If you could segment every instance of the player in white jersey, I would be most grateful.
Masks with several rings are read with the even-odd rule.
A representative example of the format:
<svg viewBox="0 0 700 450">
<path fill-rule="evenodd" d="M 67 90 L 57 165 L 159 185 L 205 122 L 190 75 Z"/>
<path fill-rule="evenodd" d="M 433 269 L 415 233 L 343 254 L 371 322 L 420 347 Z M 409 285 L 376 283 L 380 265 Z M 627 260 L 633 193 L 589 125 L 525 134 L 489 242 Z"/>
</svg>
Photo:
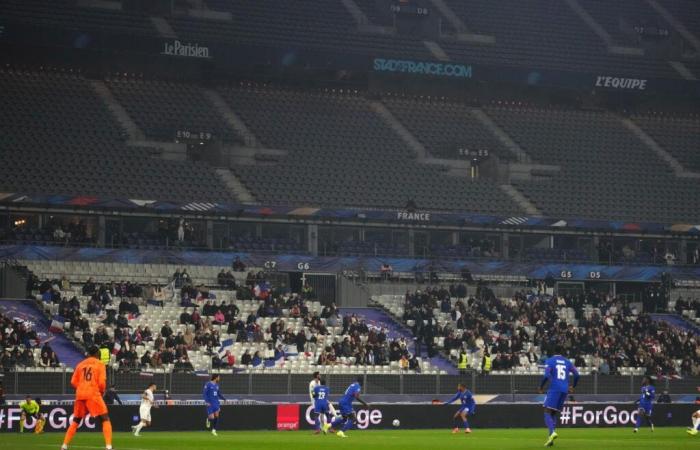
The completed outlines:
<svg viewBox="0 0 700 450">
<path fill-rule="evenodd" d="M 687 428 L 687 433 L 694 436 L 699 434 L 700 432 L 700 410 L 697 410 L 697 411 L 693 413 L 691 417 L 692 423 L 692 428 Z"/>
<path fill-rule="evenodd" d="M 309 384 L 309 392 L 311 408 L 315 408 L 314 389 L 321 384 L 321 374 L 317 371 L 312 374 L 313 377 Z M 314 434 L 319 434 L 321 431 L 320 422 L 320 418 L 316 417 L 314 426 L 315 430 Z M 329 411 L 331 415 L 335 417 L 336 411 L 332 403 L 329 402 Z"/>
<path fill-rule="evenodd" d="M 691 427 L 687 429 L 687 433 L 694 436 L 698 435 L 700 432 L 700 409 L 693 413 L 691 417 L 692 423 L 692 427 Z M 697 389 L 698 393 L 700 393 L 700 385 Z M 700 398 L 700 396 L 699 396 L 695 399 Z"/>
<path fill-rule="evenodd" d="M 140 415 L 140 421 L 138 425 L 132 427 L 134 435 L 138 437 L 142 428 L 147 427 L 151 425 L 151 409 L 155 404 L 154 393 L 156 390 L 156 383 L 150 383 L 145 391 L 143 392 L 139 411 Z"/>
</svg>

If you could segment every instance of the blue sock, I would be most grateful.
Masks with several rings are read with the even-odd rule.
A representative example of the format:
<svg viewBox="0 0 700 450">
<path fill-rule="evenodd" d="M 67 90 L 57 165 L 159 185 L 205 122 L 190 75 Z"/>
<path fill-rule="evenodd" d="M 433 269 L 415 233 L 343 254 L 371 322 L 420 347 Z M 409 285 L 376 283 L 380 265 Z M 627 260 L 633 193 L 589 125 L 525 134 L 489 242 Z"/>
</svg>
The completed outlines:
<svg viewBox="0 0 700 450">
<path fill-rule="evenodd" d="M 464 428 L 469 428 L 469 424 L 467 419 L 466 418 L 463 420 L 463 424 Z"/>
<path fill-rule="evenodd" d="M 337 417 L 339 418 L 335 418 L 331 423 L 331 425 L 333 428 L 337 428 L 337 427 L 344 422 L 344 419 L 341 417 Z"/>
<path fill-rule="evenodd" d="M 636 421 L 635 428 L 640 428 L 642 423 L 642 418 L 641 414 L 638 414 L 637 417 Z"/>
<path fill-rule="evenodd" d="M 695 428 L 696 430 L 700 431 L 700 423 L 698 423 L 698 424 Z"/>
<path fill-rule="evenodd" d="M 346 431 L 352 428 L 353 424 L 353 420 L 350 418 L 348 418 L 343 426 L 342 431 Z"/>
<path fill-rule="evenodd" d="M 214 417 L 216 418 L 210 419 L 211 428 L 212 430 L 216 430 L 218 422 L 218 417 Z"/>
<path fill-rule="evenodd" d="M 317 415 L 315 419 L 314 428 L 319 431 L 321 423 L 320 420 L 320 415 Z"/>
<path fill-rule="evenodd" d="M 549 430 L 549 434 L 551 435 L 555 430 L 555 426 L 554 419 L 552 415 L 546 412 L 544 414 L 544 420 Z"/>
</svg>

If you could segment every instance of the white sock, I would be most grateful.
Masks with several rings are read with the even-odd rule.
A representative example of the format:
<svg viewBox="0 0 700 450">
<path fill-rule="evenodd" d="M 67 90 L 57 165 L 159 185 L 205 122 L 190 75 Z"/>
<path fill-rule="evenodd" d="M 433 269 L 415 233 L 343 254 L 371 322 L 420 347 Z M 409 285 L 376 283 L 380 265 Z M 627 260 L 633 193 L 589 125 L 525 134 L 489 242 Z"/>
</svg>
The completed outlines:
<svg viewBox="0 0 700 450">
<path fill-rule="evenodd" d="M 139 433 L 144 426 L 144 424 L 145 423 L 141 422 L 136 426 L 135 431 L 135 433 Z"/>
<path fill-rule="evenodd" d="M 698 425 L 699 422 L 700 424 L 700 418 L 693 417 L 692 420 L 693 425 L 693 429 L 697 429 Z"/>
</svg>

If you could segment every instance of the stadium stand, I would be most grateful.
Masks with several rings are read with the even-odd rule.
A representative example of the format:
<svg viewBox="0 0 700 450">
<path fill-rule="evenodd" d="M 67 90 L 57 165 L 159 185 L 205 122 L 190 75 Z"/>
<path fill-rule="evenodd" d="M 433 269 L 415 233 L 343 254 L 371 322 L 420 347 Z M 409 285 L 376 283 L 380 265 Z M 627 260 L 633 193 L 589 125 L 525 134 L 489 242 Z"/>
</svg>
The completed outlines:
<svg viewBox="0 0 700 450">
<path fill-rule="evenodd" d="M 448 0 L 448 4 L 463 21 L 469 31 L 494 36 L 496 40 L 495 45 L 472 44 L 441 42 L 446 51 L 456 60 L 477 61 L 483 64 L 549 68 L 554 69 L 606 73 L 610 72 L 640 76 L 680 78 L 667 62 L 634 56 L 613 55 L 608 53 L 607 47 L 564 2 L 553 2 L 508 0 L 498 3 L 485 0 Z M 610 3 L 590 1 L 589 3 Z"/>
<path fill-rule="evenodd" d="M 448 174 L 442 166 L 423 164 L 401 144 L 396 134 L 376 116 L 367 99 L 357 92 L 297 91 L 242 83 L 235 87 L 218 89 L 264 146 L 288 151 L 275 164 L 239 165 L 233 170 L 263 204 L 298 204 L 333 206 L 403 207 L 409 199 L 435 210 L 464 210 L 503 215 L 521 214 L 521 209 L 488 178 L 474 180 Z M 33 162 L 41 161 L 62 173 L 74 173 L 77 160 L 83 165 L 80 175 L 55 177 L 52 193 L 193 201 L 231 201 L 231 195 L 208 164 L 162 160 L 150 157 L 155 150 L 126 146 L 123 132 L 80 74 L 3 69 L 0 76 L 10 107 L 4 110 L 3 130 L 33 129 L 33 133 L 3 133 L 5 146 L 22 152 L 12 158 L 3 157 L 1 186 L 4 191 L 40 193 L 43 178 Z M 618 116 L 607 112 L 504 104 L 488 105 L 485 110 L 537 163 L 561 165 L 561 171 L 542 181 L 513 180 L 513 184 L 547 215 L 554 216 L 667 222 L 698 219 L 697 180 L 676 178 L 670 167 L 623 127 Z M 197 86 L 148 81 L 110 82 L 116 96 L 150 136 L 165 140 L 181 126 L 209 127 L 235 143 L 237 135 L 202 98 Z M 497 139 L 468 116 L 468 108 L 462 104 L 390 98 L 383 100 L 435 156 L 449 157 L 462 141 L 469 148 L 487 148 L 505 160 L 513 158 Z M 688 170 L 698 169 L 695 149 L 697 117 L 638 116 L 633 119 Z M 239 250 L 261 249 L 301 251 L 293 242 L 247 242 L 242 237 L 230 247 Z M 630 168 L 620 175 L 615 167 L 625 162 Z M 435 121 L 425 120 L 436 113 L 443 119 Z M 203 183 L 182 182 L 189 179 L 208 180 Z M 82 126 L 88 119 L 94 126 L 88 129 Z M 40 236 L 32 242 L 51 241 Z"/>
<path fill-rule="evenodd" d="M 296 49 L 308 49 L 336 53 L 339 47 L 347 54 L 383 54 L 424 59 L 430 58 L 430 54 L 419 38 L 403 36 L 400 37 L 358 33 L 355 21 L 340 2 L 318 2 L 307 0 L 291 3 L 281 0 L 267 0 L 259 2 L 250 2 L 243 0 L 234 0 L 229 2 L 215 2 L 216 9 L 232 13 L 232 21 L 203 20 L 186 17 L 175 17 L 170 20 L 175 31 L 184 39 L 203 42 L 220 42 L 272 47 L 281 45 L 290 50 L 289 55 L 293 60 Z"/>
<path fill-rule="evenodd" d="M 212 201 L 231 201 L 231 196 L 210 166 L 194 162 L 170 161 L 152 157 L 153 149 L 126 146 L 124 133 L 84 78 L 76 72 L 28 71 L 4 67 L 0 72 L 0 85 L 3 92 L 6 107 L 0 111 L 2 135 L 0 139 L 5 150 L 0 155 L 0 189 L 7 192 L 45 193 L 47 177 L 51 180 L 52 194 L 94 195 L 109 198 L 176 199 L 182 201 L 193 201 L 205 199 Z M 207 182 L 193 183 L 187 180 L 198 180 Z"/>
<path fill-rule="evenodd" d="M 482 358 L 488 352 L 493 360 L 493 372 L 539 373 L 539 364 L 553 345 L 561 343 L 585 374 L 595 370 L 606 375 L 618 373 L 624 375 L 650 373 L 669 376 L 697 375 L 700 371 L 697 359 L 692 356 L 697 348 L 697 336 L 690 331 L 672 327 L 667 322 L 655 322 L 650 315 L 633 309 L 622 299 L 591 293 L 586 296 L 557 297 L 517 294 L 512 298 L 498 299 L 487 287 L 482 287 L 475 297 L 457 298 L 458 287 L 452 285 L 449 289 L 442 287 L 430 287 L 401 296 L 389 295 L 375 296 L 374 300 L 411 326 L 415 334 L 426 341 L 435 339 L 436 345 L 456 358 L 462 348 L 470 353 L 470 367 L 481 369 Z"/>
<path fill-rule="evenodd" d="M 39 339 L 36 332 L 25 323 L 0 314 L 0 366 L 5 372 L 20 367 L 25 369 L 48 368 L 56 368 L 61 367 L 58 357 L 49 344 L 50 343 L 39 344 Z"/>
<path fill-rule="evenodd" d="M 451 159 L 461 159 L 457 149 L 463 148 L 474 150 L 486 150 L 505 161 L 513 160 L 514 156 L 497 138 L 471 115 L 469 107 L 461 103 L 412 99 L 402 99 L 389 97 L 382 100 L 397 117 L 401 120 L 425 146 L 432 155 L 436 157 Z"/>
<path fill-rule="evenodd" d="M 592 253 L 604 248 L 608 262 L 666 264 L 665 254 L 694 240 L 690 224 L 669 246 L 660 237 L 651 249 L 637 236 L 596 245 L 600 230 L 576 230 L 576 237 L 587 233 L 587 251 L 568 244 L 554 249 L 555 234 L 539 229 L 536 238 L 514 228 L 528 221 L 528 201 L 543 215 L 565 219 L 675 223 L 700 221 L 700 183 L 691 172 L 700 172 L 700 119 L 693 113 L 625 112 L 663 151 L 657 153 L 624 122 L 629 117 L 601 107 L 579 107 L 596 99 L 547 92 L 532 105 L 519 99 L 463 101 L 464 91 L 449 97 L 382 95 L 381 86 L 398 93 L 404 85 L 358 83 L 353 73 L 324 74 L 348 84 L 304 80 L 304 88 L 287 86 L 300 80 L 247 82 L 251 72 L 231 74 L 217 61 L 207 61 L 174 83 L 153 74 L 107 76 L 109 92 L 151 142 L 136 147 L 81 70 L 0 68 L 0 148 L 0 195 L 15 193 L 194 202 L 236 202 L 211 164 L 159 158 L 158 144 L 172 143 L 177 130 L 210 131 L 232 154 L 239 150 L 256 154 L 231 169 L 262 205 L 410 209 L 477 213 L 506 217 L 494 227 L 495 238 L 465 237 L 476 225 L 405 223 L 381 236 L 353 223 L 352 238 L 323 241 L 324 250 L 315 251 L 301 239 L 263 236 L 265 206 L 247 234 L 202 209 L 185 209 L 206 232 L 181 247 L 207 246 L 235 252 L 364 256 L 432 257 L 403 274 L 409 278 L 425 271 L 432 282 L 455 275 L 435 273 L 443 259 L 487 258 L 496 266 L 513 230 L 512 252 L 523 250 L 522 261 L 598 262 Z M 34 260 L 20 261 L 41 277 L 33 292 L 80 346 L 108 345 L 114 370 L 196 371 L 216 369 L 306 374 L 320 367 L 339 374 L 442 374 L 442 369 L 409 350 L 409 339 L 376 327 L 358 315 L 344 314 L 305 288 L 297 295 L 268 283 L 255 267 L 232 273 L 230 266 L 190 266 L 186 278 L 176 265 Z M 293 70 L 298 51 L 317 51 L 321 56 L 311 66 L 327 68 L 345 54 L 369 63 L 376 56 L 431 61 L 444 49 L 441 59 L 487 66 L 529 68 L 528 84 L 538 84 L 539 69 L 677 79 L 683 75 L 664 58 L 612 54 L 607 44 L 638 45 L 633 26 L 650 21 L 673 29 L 648 3 L 579 1 L 613 38 L 604 43 L 565 2 L 524 0 L 445 0 L 469 32 L 494 37 L 493 42 L 476 43 L 455 35 L 462 32 L 445 21 L 432 53 L 420 37 L 367 33 L 340 2 L 204 0 L 210 10 L 231 13 L 228 21 L 184 16 L 181 9 L 163 20 L 184 41 L 275 50 Z M 540 374 L 539 365 L 554 342 L 563 343 L 586 374 L 699 376 L 697 335 L 686 319 L 698 323 L 700 301 L 681 297 L 668 305 L 678 315 L 664 319 L 637 310 L 623 296 L 550 296 L 531 293 L 499 298 L 483 285 L 475 297 L 460 294 L 455 290 L 433 287 L 401 296 L 381 295 L 373 299 L 404 322 L 430 354 L 437 348 L 453 358 L 463 349 L 469 351 L 476 372 L 487 350 L 493 357 L 493 373 Z M 0 20 L 47 31 L 71 30 L 79 48 L 103 36 L 162 37 L 146 14 L 77 6 L 72 1 L 0 0 Z M 97 245 L 99 238 L 79 219 L 66 223 L 43 220 L 52 213 L 47 205 L 36 225 L 18 229 L 4 212 L 0 241 L 32 245 Z M 64 368 L 50 345 L 39 346 L 27 326 L 0 315 L 1 368 Z M 486 150 L 497 156 L 503 173 L 473 179 L 448 164 L 428 164 L 430 157 L 459 160 L 457 149 Z M 173 227 L 156 231 L 113 231 L 111 244 L 139 250 L 171 249 Z M 530 179 L 506 177 L 517 159 L 499 132 L 514 142 L 536 164 L 559 168 L 529 171 Z M 700 27 L 699 2 L 658 0 L 694 32 Z M 256 138 L 245 142 L 212 101 L 219 95 Z M 678 39 L 678 55 L 692 75 L 700 75 L 700 64 L 686 39 Z M 484 98 L 506 97 L 517 91 L 490 86 Z M 398 128 L 403 127 L 429 154 L 418 154 Z M 376 21 L 371 0 L 356 2 L 371 22 Z M 499 128 L 491 129 L 475 117 L 473 103 Z M 299 220 L 300 235 L 320 234 L 319 229 Z M 383 282 L 393 283 L 391 264 L 382 260 Z M 384 105 L 401 124 L 393 127 L 378 110 Z M 656 154 L 672 154 L 680 169 Z M 664 239 L 677 229 L 656 227 Z M 215 225 L 225 229 L 212 245 Z M 638 239 L 636 255 L 627 244 Z M 559 101 L 580 106 L 551 106 Z M 503 279 L 525 275 L 498 274 Z M 408 233 L 419 231 L 423 242 Z"/>
<path fill-rule="evenodd" d="M 67 0 L 3 0 L 0 4 L 0 17 L 10 22 L 23 24 L 39 28 L 60 28 L 86 32 L 90 32 L 93 37 L 105 32 L 126 35 L 151 36 L 157 36 L 157 31 L 147 16 L 118 9 L 106 9 L 77 7 L 75 1 Z M 86 36 L 89 42 L 91 36 Z"/>
<path fill-rule="evenodd" d="M 681 219 L 691 221 L 698 220 L 697 180 L 676 178 L 670 167 L 628 130 L 624 128 L 619 118 L 611 113 L 600 111 L 587 111 L 529 106 L 502 105 L 486 107 L 486 110 L 513 139 L 537 162 L 560 165 L 562 171 L 544 182 L 517 181 L 513 183 L 547 215 L 553 216 L 635 220 L 641 217 L 651 221 L 666 222 Z M 624 164 L 625 171 L 618 170 Z"/>
<path fill-rule="evenodd" d="M 268 284 L 263 273 L 249 267 L 248 275 L 218 266 L 191 266 L 188 271 L 174 265 L 28 261 L 27 266 L 41 278 L 34 281 L 34 291 L 54 317 L 61 317 L 66 330 L 82 345 L 107 343 L 115 355 L 114 370 L 194 370 L 227 368 L 305 373 L 320 366 L 330 366 L 335 373 L 397 373 L 407 365 L 424 373 L 437 373 L 428 360 L 419 358 L 420 348 L 412 354 L 406 341 L 364 322 L 360 318 L 347 313 L 343 319 L 334 306 L 321 306 L 311 291 L 290 295 Z M 442 350 L 454 358 L 462 348 L 469 352 L 470 367 L 477 371 L 487 350 L 493 358 L 493 373 L 536 374 L 548 348 L 557 343 L 564 344 L 585 374 L 593 372 L 624 375 L 650 373 L 668 376 L 697 375 L 700 369 L 692 355 L 697 346 L 697 333 L 686 323 L 665 317 L 661 320 L 641 312 L 623 299 L 590 292 L 584 296 L 554 296 L 518 292 L 511 298 L 497 298 L 489 288 L 479 283 L 475 296 L 470 296 L 464 285 L 435 286 L 402 295 L 380 295 L 372 299 L 409 325 L 420 346 Z M 4 328 L 2 363 L 32 369 L 32 360 L 40 367 L 59 367 L 50 349 L 27 346 L 32 333 L 19 322 Z M 667 308 L 692 321 L 697 317 L 700 301 L 684 290 L 685 296 L 670 302 Z M 220 279 L 225 270 L 231 278 L 231 284 Z"/>
<path fill-rule="evenodd" d="M 152 80 L 147 82 L 130 78 L 118 78 L 110 81 L 108 85 L 114 96 L 126 109 L 129 115 L 144 132 L 151 138 L 168 142 L 173 140 L 177 131 L 206 132 L 211 132 L 215 138 L 231 143 L 242 143 L 242 141 L 224 120 L 206 101 L 201 90 L 198 86 L 189 84 L 165 82 Z"/>
<path fill-rule="evenodd" d="M 670 30 L 671 26 L 656 13 L 649 4 L 642 2 L 623 0 L 616 2 L 612 2 L 590 1 L 585 3 L 585 8 L 591 15 L 611 36 L 614 42 L 620 44 L 625 44 L 633 46 L 640 43 L 640 36 L 634 29 L 635 26 L 649 25 Z"/>
<path fill-rule="evenodd" d="M 649 77 L 682 78 L 667 61 L 650 57 L 609 54 L 607 45 L 587 27 L 565 2 L 519 1 L 511 0 L 497 4 L 486 0 L 446 1 L 464 23 L 469 32 L 494 36 L 495 43 L 475 43 L 456 40 L 450 22 L 441 16 L 443 35 L 436 43 L 455 61 L 484 64 L 622 74 Z M 180 39 L 199 42 L 289 48 L 289 61 L 293 60 L 297 49 L 326 51 L 330 62 L 339 48 L 346 54 L 427 60 L 435 59 L 418 36 L 360 32 L 354 18 L 340 2 L 316 2 L 305 0 L 293 4 L 278 0 L 255 2 L 236 0 L 229 2 L 205 2 L 209 9 L 230 13 L 230 20 L 211 20 L 182 15 L 182 11 L 165 19 Z M 110 34 L 124 36 L 158 36 L 157 31 L 148 16 L 118 9 L 105 9 L 76 6 L 74 2 L 38 0 L 6 0 L 0 3 L 0 17 L 12 23 L 84 31 L 93 35 Z M 612 4 L 592 0 L 582 3 L 613 37 L 615 42 L 629 43 L 634 34 L 620 32 L 619 19 L 626 19 L 632 22 L 650 17 L 652 23 L 664 23 L 658 14 L 645 5 L 630 1 Z M 676 18 L 685 20 L 688 28 L 696 31 L 699 13 L 697 4 L 690 2 L 672 2 L 667 6 Z M 372 2 L 360 1 L 358 6 L 372 22 L 374 6 Z"/>
<path fill-rule="evenodd" d="M 186 371 L 220 369 L 260 370 L 305 373 L 316 370 L 316 366 L 333 366 L 335 372 L 356 373 L 360 370 L 383 373 L 398 373 L 398 369 L 431 371 L 430 362 L 422 362 L 409 354 L 406 342 L 402 339 L 389 340 L 385 330 L 372 328 L 352 314 L 342 319 L 334 306 L 322 307 L 320 303 L 294 294 L 282 294 L 270 286 L 260 273 L 254 281 L 255 286 L 241 284 L 236 291 L 211 289 L 201 284 L 195 286 L 185 281 L 179 290 L 172 285 L 162 288 L 130 282 L 99 283 L 91 278 L 81 285 L 45 282 L 40 284 L 36 294 L 52 299 L 48 309 L 54 310 L 66 321 L 64 326 L 84 346 L 107 345 L 115 356 L 112 361 L 116 370 L 179 370 Z"/>
<path fill-rule="evenodd" d="M 698 142 L 700 142 L 700 117 L 692 115 L 649 115 L 636 115 L 632 117 L 634 121 L 657 142 L 677 159 L 686 169 L 698 172 L 700 171 L 700 152 L 698 152 Z"/>
<path fill-rule="evenodd" d="M 221 93 L 266 147 L 288 149 L 290 153 L 275 165 L 263 165 L 257 168 L 239 167 L 234 169 L 244 182 L 260 201 L 275 204 L 295 203 L 328 206 L 338 205 L 384 207 L 403 207 L 410 198 L 418 205 L 431 205 L 431 209 L 460 209 L 505 214 L 520 209 L 489 180 L 471 180 L 446 174 L 444 168 L 417 163 L 413 154 L 401 144 L 397 136 L 372 110 L 367 99 L 355 92 L 302 92 L 250 85 L 221 89 Z"/>
<path fill-rule="evenodd" d="M 696 33 L 700 28 L 700 5 L 692 0 L 660 0 L 659 3 L 666 9 L 689 30 Z M 658 16 L 654 16 L 654 22 L 659 20 Z M 690 53 L 692 53 L 691 49 L 685 48 Z M 697 53 L 694 54 L 697 58 Z"/>
</svg>

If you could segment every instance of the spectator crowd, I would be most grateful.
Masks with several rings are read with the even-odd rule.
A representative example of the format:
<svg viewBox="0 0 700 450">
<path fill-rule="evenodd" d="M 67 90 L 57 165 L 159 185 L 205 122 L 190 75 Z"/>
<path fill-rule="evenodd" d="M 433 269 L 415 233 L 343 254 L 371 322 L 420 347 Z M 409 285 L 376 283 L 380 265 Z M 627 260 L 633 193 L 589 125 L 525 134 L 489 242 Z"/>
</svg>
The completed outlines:
<svg viewBox="0 0 700 450">
<path fill-rule="evenodd" d="M 235 302 L 219 301 L 207 286 L 194 284 L 185 268 L 173 274 L 172 283 L 177 289 L 182 309 L 175 326 L 168 321 L 161 324 L 131 325 L 131 320 L 139 316 L 144 305 L 152 301 L 163 288 L 123 281 L 97 284 L 91 277 L 81 286 L 81 294 L 90 298 L 83 306 L 76 296 L 69 298 L 61 294 L 72 286 L 68 279 L 45 281 L 38 285 L 43 301 L 58 304 L 59 315 L 68 323 L 67 327 L 85 348 L 96 345 L 114 354 L 120 371 L 151 370 L 171 364 L 175 370 L 192 371 L 189 352 L 198 351 L 210 356 L 214 368 L 268 364 L 288 356 L 303 354 L 320 365 L 386 365 L 393 361 L 406 369 L 418 369 L 418 360 L 409 350 L 409 343 L 404 339 L 389 340 L 386 330 L 375 327 L 355 315 L 342 316 L 335 305 L 327 305 L 320 311 L 310 309 L 308 303 L 316 298 L 313 288 L 307 284 L 302 287 L 301 293 L 291 293 L 285 286 L 275 287 L 265 280 L 265 272 L 249 272 L 244 283 L 237 287 L 234 280 L 227 281 L 230 272 L 222 271 L 219 275 L 222 287 L 236 286 L 238 298 L 257 301 L 257 309 L 243 316 Z M 237 342 L 245 344 L 262 344 L 264 351 L 243 352 L 239 362 L 229 349 L 220 353 L 223 330 Z M 93 329 L 87 316 L 99 317 L 101 324 Z M 331 339 L 330 327 L 337 327 L 342 330 L 339 337 Z M 137 346 L 150 342 L 149 351 L 137 352 Z M 263 329 L 260 318 L 272 318 L 271 324 Z M 232 265 L 236 270 L 244 272 L 245 268 L 239 260 Z M 296 327 L 291 318 L 300 320 L 304 327 Z M 179 331 L 177 325 L 185 325 Z"/>
<path fill-rule="evenodd" d="M 96 345 L 109 350 L 122 370 L 148 370 L 172 365 L 175 370 L 191 371 L 190 351 L 207 354 L 215 368 L 273 363 L 287 356 L 303 354 L 319 365 L 383 365 L 394 363 L 405 369 L 419 369 L 418 359 L 423 349 L 432 357 L 441 349 L 454 355 L 464 352 L 480 359 L 488 358 L 492 371 L 538 366 L 555 346 L 561 345 L 578 366 L 605 375 L 619 373 L 621 367 L 643 367 L 648 374 L 672 376 L 700 375 L 700 345 L 695 335 L 651 318 L 624 299 L 592 291 L 582 295 L 550 296 L 542 289 L 530 293 L 518 292 L 510 298 L 499 298 L 486 286 L 479 284 L 474 296 L 468 296 L 466 285 L 456 284 L 448 287 L 435 285 L 405 295 L 404 319 L 412 328 L 416 342 L 389 338 L 386 330 L 375 327 L 355 315 L 341 315 L 336 305 L 327 305 L 320 311 L 308 307 L 317 296 L 308 284 L 298 294 L 269 283 L 264 272 L 249 272 L 241 286 L 228 280 L 229 272 L 221 271 L 218 282 L 223 287 L 236 287 L 238 300 L 253 300 L 258 308 L 243 314 L 235 302 L 220 300 L 204 285 L 195 285 L 184 268 L 172 276 L 182 309 L 175 325 L 168 322 L 132 326 L 131 320 L 138 317 L 146 303 L 162 304 L 169 296 L 164 294 L 165 288 L 123 281 L 97 284 L 90 278 L 81 287 L 82 294 L 90 299 L 83 306 L 77 297 L 68 298 L 62 295 L 72 284 L 65 278 L 37 283 L 43 301 L 58 305 L 59 314 L 85 347 Z M 47 348 L 46 360 L 35 362 L 25 343 L 32 338 L 21 323 L 9 323 L 3 318 L 1 367 L 35 364 L 59 364 L 54 353 Z M 221 353 L 224 330 L 235 342 L 254 345 L 259 351 L 245 352 L 238 358 L 228 349 Z M 698 309 L 698 303 L 681 299 L 675 303 L 678 310 Z M 101 324 L 92 330 L 87 315 L 100 318 Z M 137 346 L 150 343 L 148 352 L 137 351 Z M 330 327 L 342 329 L 332 340 Z M 302 321 L 300 328 L 292 319 Z"/>
<path fill-rule="evenodd" d="M 0 313 L 0 368 L 4 371 L 14 370 L 18 367 L 28 368 L 41 367 L 59 367 L 59 358 L 47 342 L 42 344 L 36 332 L 32 329 L 23 321 L 10 318 Z M 34 348 L 41 348 L 39 359 L 35 359 Z"/>
<path fill-rule="evenodd" d="M 479 287 L 475 296 L 467 297 L 466 290 L 458 285 L 448 287 L 431 287 L 414 292 L 408 292 L 405 297 L 404 320 L 410 321 L 418 341 L 427 344 L 429 352 L 433 352 L 434 337 L 444 337 L 444 350 L 448 352 L 455 350 L 489 357 L 493 370 L 507 370 L 517 367 L 530 367 L 542 363 L 547 355 L 560 343 L 566 350 L 566 355 L 580 367 L 585 367 L 604 375 L 619 373 L 620 367 L 643 367 L 648 374 L 671 376 L 700 375 L 700 341 L 693 333 L 673 327 L 664 321 L 654 321 L 649 314 L 637 312 L 629 302 L 621 298 L 594 292 L 573 296 L 556 296 L 516 293 L 512 298 L 500 299 L 487 287 Z M 573 308 L 575 320 L 568 321 L 560 312 L 565 308 Z M 434 313 L 434 309 L 449 315 L 450 320 L 440 322 Z"/>
</svg>

